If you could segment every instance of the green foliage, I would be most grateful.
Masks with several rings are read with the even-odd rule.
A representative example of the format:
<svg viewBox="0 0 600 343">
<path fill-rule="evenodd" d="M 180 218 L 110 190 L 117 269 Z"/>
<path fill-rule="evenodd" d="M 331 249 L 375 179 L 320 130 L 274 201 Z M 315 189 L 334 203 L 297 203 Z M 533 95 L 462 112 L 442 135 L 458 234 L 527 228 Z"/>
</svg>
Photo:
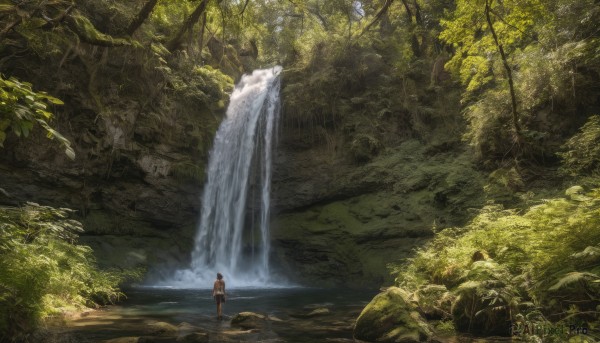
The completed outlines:
<svg viewBox="0 0 600 343">
<path fill-rule="evenodd" d="M 457 1 L 455 10 L 449 12 L 441 22 L 443 29 L 439 38 L 453 46 L 455 53 L 446 66 L 464 85 L 463 103 L 465 107 L 464 114 L 469 126 L 464 138 L 477 149 L 480 158 L 487 162 L 500 162 L 508 156 L 526 156 L 535 162 L 553 160 L 569 124 L 577 123 L 580 117 L 587 117 L 595 106 L 600 62 L 598 53 L 599 41 L 595 36 L 591 23 L 600 20 L 600 7 L 598 3 L 590 0 L 579 2 L 564 0 L 541 1 L 537 0 L 517 1 L 467 0 Z M 506 82 L 506 70 L 492 36 L 485 14 L 485 3 L 491 4 L 491 21 L 507 57 L 507 62 L 512 71 L 517 105 L 518 123 L 522 130 L 516 140 L 511 125 L 511 99 Z"/>
<path fill-rule="evenodd" d="M 472 331 L 476 327 L 489 325 L 500 312 L 507 318 L 516 316 L 518 305 L 532 302 L 553 320 L 577 317 L 590 321 L 598 320 L 599 314 L 595 308 L 600 290 L 600 188 L 585 193 L 580 186 L 567 190 L 567 198 L 548 199 L 522 213 L 514 210 L 505 210 L 498 206 L 486 206 L 466 227 L 443 230 L 425 247 L 416 251 L 416 256 L 404 265 L 396 267 L 398 285 L 414 292 L 426 285 L 435 284 L 445 285 L 458 299 L 452 304 L 455 323 L 461 331 Z M 561 309 L 570 307 L 575 310 L 563 314 Z"/>
<path fill-rule="evenodd" d="M 179 25 L 184 21 L 186 16 L 192 12 L 194 7 L 194 3 L 189 1 L 178 0 L 176 1 L 159 1 L 150 18 L 150 24 L 155 29 L 157 34 L 163 36 L 167 37 L 176 30 Z"/>
<path fill-rule="evenodd" d="M 74 159 L 75 153 L 67 139 L 51 127 L 48 123 L 53 117 L 52 113 L 48 110 L 48 104 L 59 105 L 63 105 L 62 101 L 43 92 L 36 92 L 32 90 L 31 84 L 20 81 L 13 77 L 5 80 L 0 74 L 0 148 L 6 137 L 6 132 L 10 127 L 13 133 L 20 137 L 27 137 L 36 122 L 46 130 L 48 139 L 56 138 L 63 147 L 68 157 Z"/>
<path fill-rule="evenodd" d="M 171 89 L 184 102 L 186 106 L 203 106 L 207 108 L 216 110 L 225 108 L 224 99 L 227 99 L 228 93 L 232 91 L 233 87 L 233 79 L 219 70 L 207 65 L 201 67 L 196 65 L 194 61 L 183 55 L 172 59 L 171 66 L 163 66 L 161 69 L 168 81 Z"/>
<path fill-rule="evenodd" d="M 581 128 L 580 132 L 571 137 L 563 146 L 563 152 L 558 154 L 563 160 L 563 170 L 570 175 L 593 174 L 600 172 L 600 116 L 596 115 L 590 117 L 585 125 Z"/>
<path fill-rule="evenodd" d="M 467 86 L 467 92 L 473 92 L 480 89 L 493 79 L 491 72 L 494 66 L 494 61 L 500 58 L 484 15 L 485 11 L 486 1 L 490 2 L 494 20 L 493 22 L 494 28 L 499 34 L 499 42 L 507 51 L 511 52 L 518 48 L 525 41 L 529 41 L 528 31 L 533 25 L 544 13 L 543 1 L 537 0 L 520 1 L 516 0 L 500 1 L 478 0 L 459 0 L 456 4 L 456 8 L 450 15 L 448 19 L 441 20 L 441 24 L 444 30 L 440 34 L 440 38 L 455 47 L 456 53 L 448 63 L 449 68 L 460 77 L 461 82 Z"/>
<path fill-rule="evenodd" d="M 514 148 L 514 143 L 510 138 L 510 100 L 507 90 L 489 89 L 481 99 L 468 105 L 464 111 L 464 115 L 469 123 L 469 129 L 464 135 L 464 139 L 470 143 L 476 150 L 477 157 L 482 158 L 500 158 L 507 155 Z"/>
<path fill-rule="evenodd" d="M 86 306 L 111 303 L 119 299 L 122 295 L 116 287 L 124 278 L 116 273 L 97 270 L 90 247 L 77 244 L 77 237 L 83 230 L 80 223 L 68 218 L 72 210 L 66 209 L 58 209 L 30 203 L 21 208 L 0 208 L 0 341 L 24 340 L 35 328 L 44 317 L 64 311 L 81 309 Z"/>
<path fill-rule="evenodd" d="M 355 161 L 359 163 L 363 163 L 371 160 L 374 156 L 378 154 L 381 148 L 381 144 L 378 140 L 371 136 L 366 134 L 358 134 L 354 139 L 350 147 L 350 151 Z"/>
<path fill-rule="evenodd" d="M 574 284 L 579 284 L 584 283 L 582 284 L 596 283 L 600 282 L 600 276 L 596 274 L 587 272 L 569 272 L 562 277 L 553 285 L 547 290 L 552 291 L 557 291 L 570 286 Z"/>
<path fill-rule="evenodd" d="M 86 17 L 82 15 L 74 15 L 69 18 L 70 27 L 82 41 L 101 46 L 115 46 L 132 45 L 128 39 L 116 38 L 98 31 L 91 21 Z"/>
</svg>

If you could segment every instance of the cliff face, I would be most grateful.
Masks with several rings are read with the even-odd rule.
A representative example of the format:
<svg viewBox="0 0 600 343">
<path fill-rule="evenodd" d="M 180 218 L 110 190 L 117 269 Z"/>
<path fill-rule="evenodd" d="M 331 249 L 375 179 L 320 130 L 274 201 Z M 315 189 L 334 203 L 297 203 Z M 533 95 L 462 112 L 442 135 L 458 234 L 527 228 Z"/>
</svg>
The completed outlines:
<svg viewBox="0 0 600 343">
<path fill-rule="evenodd" d="M 273 186 L 272 257 L 274 269 L 296 282 L 325 285 L 379 286 L 390 281 L 385 265 L 405 258 L 432 235 L 432 228 L 460 224 L 468 217 L 467 209 L 483 203 L 481 176 L 474 169 L 456 133 L 460 124 L 457 95 L 437 86 L 426 88 L 429 79 L 418 73 L 407 79 L 389 76 L 391 67 L 378 55 L 368 51 L 357 51 L 353 59 L 323 64 L 318 69 L 284 72 L 282 127 L 276 152 Z M 101 48 L 80 44 L 61 54 L 33 54 L 23 59 L 9 59 L 0 65 L 3 72 L 27 81 L 65 101 L 65 106 L 52 108 L 57 117 L 52 125 L 71 141 L 78 157 L 72 162 L 37 129 L 26 141 L 10 136 L 0 156 L 0 203 L 14 205 L 27 201 L 75 209 L 86 230 L 81 240 L 93 248 L 101 265 L 127 267 L 146 266 L 159 275 L 187 262 L 196 228 L 205 166 L 214 134 L 221 119 L 233 80 L 212 67 L 200 66 L 184 53 L 169 54 L 156 45 Z M 347 73 L 357 64 L 363 65 L 361 73 Z M 227 69 L 234 78 L 244 66 Z"/>
<path fill-rule="evenodd" d="M 283 270 L 294 270 L 291 278 L 302 283 L 325 285 L 343 285 L 352 287 L 375 286 L 392 283 L 386 265 L 410 257 L 413 249 L 425 243 L 433 234 L 433 229 L 461 224 L 469 217 L 468 208 L 478 208 L 483 202 L 483 181 L 479 172 L 475 170 L 467 154 L 456 151 L 433 153 L 417 140 L 408 140 L 394 147 L 389 147 L 371 162 L 358 166 L 335 160 L 325 148 L 314 147 L 300 151 L 291 151 L 284 140 L 279 153 L 274 184 L 274 201 L 277 211 L 272 224 L 272 241 L 274 253 L 274 264 Z"/>
<path fill-rule="evenodd" d="M 26 140 L 10 135 L 0 155 L 0 187 L 6 192 L 0 195 L 0 203 L 14 205 L 27 201 L 75 209 L 86 230 L 82 242 L 90 245 L 96 251 L 100 265 L 135 266 L 172 265 L 184 262 L 189 253 L 199 207 L 199 197 L 204 177 L 204 166 L 214 133 L 220 121 L 232 80 L 211 67 L 197 67 L 184 56 L 170 56 L 169 62 L 159 58 L 151 48 L 125 47 L 115 50 L 103 50 L 83 46 L 64 56 L 65 64 L 58 69 L 59 61 L 56 57 L 17 59 L 3 66 L 4 71 L 34 84 L 36 89 L 46 91 L 65 101 L 65 106 L 53 108 L 56 118 L 51 124 L 71 141 L 76 153 L 75 161 L 68 159 L 55 143 L 45 138 L 38 127 Z"/>
<path fill-rule="evenodd" d="M 415 248 L 425 243 L 433 234 L 433 230 L 464 223 L 470 216 L 468 208 L 480 208 L 484 201 L 483 174 L 476 170 L 470 153 L 460 140 L 461 119 L 457 94 L 450 91 L 449 85 L 428 87 L 428 78 L 416 75 L 412 81 L 389 78 L 390 68 L 371 53 L 362 54 L 358 52 L 346 68 L 351 68 L 355 62 L 364 68 L 363 75 L 347 75 L 344 67 L 339 74 L 325 65 L 304 75 L 300 72 L 289 72 L 284 79 L 284 98 L 283 127 L 277 152 L 273 188 L 274 215 L 272 228 L 273 262 L 282 271 L 294 271 L 289 277 L 301 283 L 335 286 L 340 285 L 353 287 L 376 286 L 392 283 L 386 264 L 409 258 Z M 352 81 L 335 84 L 341 78 L 360 79 L 352 86 Z M 311 87 L 307 85 L 316 79 L 320 82 Z"/>
</svg>

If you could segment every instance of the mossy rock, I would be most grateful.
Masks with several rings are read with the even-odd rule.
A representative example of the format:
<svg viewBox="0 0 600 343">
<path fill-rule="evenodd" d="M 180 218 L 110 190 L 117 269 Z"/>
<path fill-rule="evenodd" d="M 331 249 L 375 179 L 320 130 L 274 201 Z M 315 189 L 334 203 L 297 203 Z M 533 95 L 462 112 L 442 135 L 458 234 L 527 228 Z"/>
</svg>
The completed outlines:
<svg viewBox="0 0 600 343">
<path fill-rule="evenodd" d="M 431 337 L 432 332 L 425 321 L 410 302 L 408 293 L 400 288 L 393 287 L 377 295 L 364 309 L 357 320 L 354 330 L 354 338 L 366 341 L 389 342 L 419 342 L 426 341 Z"/>
</svg>

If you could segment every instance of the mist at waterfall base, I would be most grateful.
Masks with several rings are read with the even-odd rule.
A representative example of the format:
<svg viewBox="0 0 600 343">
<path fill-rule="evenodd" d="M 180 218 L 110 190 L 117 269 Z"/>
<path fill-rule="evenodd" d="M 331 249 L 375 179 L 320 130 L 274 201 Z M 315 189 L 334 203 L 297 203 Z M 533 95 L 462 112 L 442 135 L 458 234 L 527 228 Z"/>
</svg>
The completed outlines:
<svg viewBox="0 0 600 343">
<path fill-rule="evenodd" d="M 272 152 L 277 131 L 280 108 L 279 95 L 281 66 L 257 71 L 243 76 L 231 95 L 226 115 L 217 132 L 209 159 L 207 178 L 202 197 L 201 217 L 189 268 L 176 271 L 170 279 L 157 284 L 175 288 L 211 288 L 217 272 L 223 273 L 228 288 L 261 287 L 281 287 L 270 277 L 269 258 L 270 249 L 269 218 L 272 165 Z"/>
</svg>

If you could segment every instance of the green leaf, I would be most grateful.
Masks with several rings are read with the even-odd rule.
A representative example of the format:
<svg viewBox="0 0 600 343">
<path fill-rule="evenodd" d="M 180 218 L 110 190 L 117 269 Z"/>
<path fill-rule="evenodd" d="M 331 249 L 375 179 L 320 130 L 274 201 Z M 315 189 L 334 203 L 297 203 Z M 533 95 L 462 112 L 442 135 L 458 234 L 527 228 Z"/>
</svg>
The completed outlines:
<svg viewBox="0 0 600 343">
<path fill-rule="evenodd" d="M 52 113 L 41 109 L 39 109 L 35 112 L 41 115 L 45 118 L 47 119 L 51 119 L 52 115 Z"/>
<path fill-rule="evenodd" d="M 600 281 L 600 277 L 595 274 L 587 272 L 571 272 L 566 274 L 553 285 L 548 289 L 551 291 L 556 291 L 560 289 L 568 286 L 575 283 L 582 281 L 586 282 L 589 281 L 595 282 Z"/>
<path fill-rule="evenodd" d="M 22 132 L 20 126 L 16 125 L 12 125 L 13 133 L 19 137 L 21 137 Z"/>
<path fill-rule="evenodd" d="M 21 131 L 23 132 L 24 137 L 28 137 L 29 133 L 33 127 L 33 123 L 29 121 L 24 121 L 20 123 L 21 127 Z"/>
<path fill-rule="evenodd" d="M 14 5 L 8 4 L 0 4 L 0 13 L 5 12 L 11 12 L 15 10 L 16 9 Z"/>
<path fill-rule="evenodd" d="M 53 104 L 58 105 L 64 105 L 64 102 L 57 98 L 47 95 L 44 98 Z"/>
<path fill-rule="evenodd" d="M 65 153 L 71 160 L 75 160 L 76 155 L 75 154 L 74 150 L 70 147 L 69 146 L 65 148 Z"/>
<path fill-rule="evenodd" d="M 4 131 L 5 130 L 9 127 L 11 122 L 10 121 L 9 119 L 0 119 L 0 131 Z"/>
</svg>

